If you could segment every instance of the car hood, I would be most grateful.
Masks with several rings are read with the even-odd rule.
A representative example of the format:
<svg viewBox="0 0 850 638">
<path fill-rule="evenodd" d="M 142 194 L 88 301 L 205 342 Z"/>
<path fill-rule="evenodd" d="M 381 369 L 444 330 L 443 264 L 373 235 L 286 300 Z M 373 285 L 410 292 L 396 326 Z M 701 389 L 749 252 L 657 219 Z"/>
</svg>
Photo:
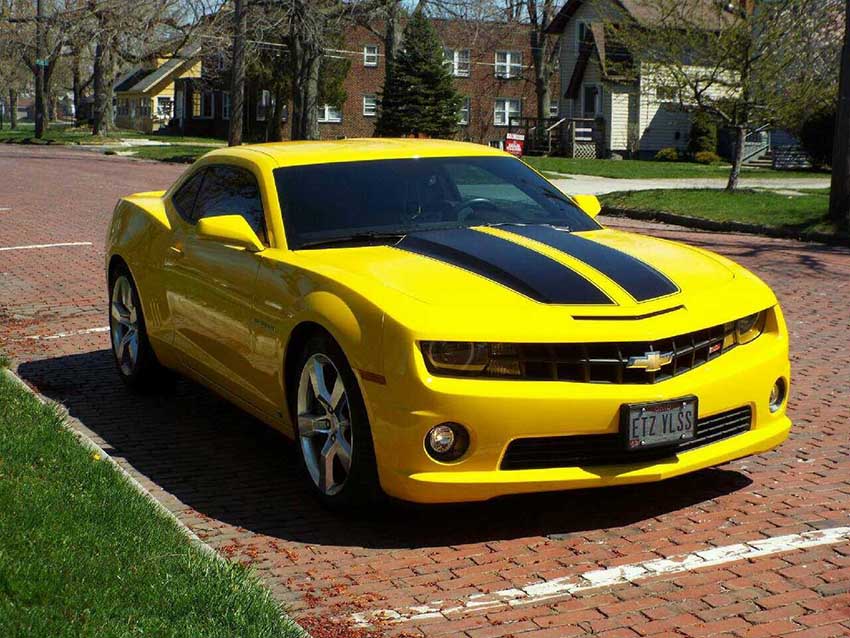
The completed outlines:
<svg viewBox="0 0 850 638">
<path fill-rule="evenodd" d="M 416 314 L 421 326 L 432 326 L 465 323 L 483 331 L 485 326 L 508 321 L 548 322 L 595 318 L 640 318 L 687 308 L 699 314 L 737 297 L 735 313 L 741 314 L 740 300 L 767 305 L 772 293 L 752 275 L 729 260 L 700 249 L 670 241 L 607 229 L 572 234 L 549 226 L 504 226 L 497 228 L 481 228 L 413 233 L 394 245 L 370 246 L 297 251 L 301 258 L 334 279 L 355 286 L 390 289 L 410 301 L 420 301 Z"/>
</svg>

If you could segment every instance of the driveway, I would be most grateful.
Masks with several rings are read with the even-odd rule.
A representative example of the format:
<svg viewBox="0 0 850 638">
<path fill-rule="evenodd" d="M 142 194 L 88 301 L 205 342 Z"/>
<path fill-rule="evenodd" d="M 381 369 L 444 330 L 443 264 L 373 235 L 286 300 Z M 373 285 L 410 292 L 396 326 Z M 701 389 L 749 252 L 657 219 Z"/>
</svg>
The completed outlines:
<svg viewBox="0 0 850 638">
<path fill-rule="evenodd" d="M 470 506 L 397 508 L 350 518 L 321 510 L 296 474 L 294 449 L 278 435 L 202 388 L 183 380 L 166 396 L 130 395 L 118 380 L 108 347 L 103 259 L 104 232 L 117 196 L 127 192 L 165 188 L 183 168 L 58 149 L 5 147 L 0 156 L 0 347 L 12 356 L 21 377 L 69 410 L 73 426 L 96 440 L 190 528 L 224 556 L 253 566 L 272 592 L 316 636 L 440 636 L 541 638 L 579 636 L 638 638 L 644 636 L 831 637 L 850 636 L 850 318 L 850 251 L 818 245 L 729 234 L 699 233 L 662 225 L 615 220 L 602 221 L 715 250 L 749 266 L 775 288 L 784 306 L 792 338 L 793 391 L 789 410 L 796 424 L 790 440 L 773 452 L 658 484 L 507 499 Z"/>
<path fill-rule="evenodd" d="M 568 179 L 549 177 L 563 191 L 569 193 L 594 194 L 598 195 L 618 191 L 665 189 L 724 189 L 728 180 L 715 178 L 683 179 L 621 179 L 582 175 L 569 175 Z M 829 178 L 806 178 L 788 179 L 766 178 L 741 178 L 739 184 L 741 188 L 792 191 L 800 189 L 815 189 L 828 188 L 831 184 Z"/>
</svg>

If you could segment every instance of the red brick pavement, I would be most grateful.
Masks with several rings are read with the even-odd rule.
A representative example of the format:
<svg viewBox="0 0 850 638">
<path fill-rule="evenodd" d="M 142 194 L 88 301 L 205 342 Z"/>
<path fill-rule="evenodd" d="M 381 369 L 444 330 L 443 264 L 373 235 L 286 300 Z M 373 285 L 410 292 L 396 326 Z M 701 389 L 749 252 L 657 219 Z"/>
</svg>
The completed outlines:
<svg viewBox="0 0 850 638">
<path fill-rule="evenodd" d="M 850 250 L 739 235 L 699 233 L 673 227 L 616 220 L 609 223 L 714 249 L 753 269 L 778 291 L 789 323 L 793 350 L 792 439 L 774 452 L 655 485 L 533 496 L 465 506 L 400 508 L 354 518 L 328 513 L 317 506 L 296 474 L 294 450 L 276 434 L 203 389 L 182 380 L 168 396 L 139 397 L 127 394 L 114 373 L 106 333 L 91 333 L 46 340 L 22 339 L 34 335 L 54 335 L 106 325 L 106 301 L 102 262 L 103 237 L 114 201 L 122 193 L 167 187 L 182 167 L 103 157 L 71 150 L 0 148 L 0 209 L 0 246 L 90 240 L 94 246 L 0 252 L 0 347 L 13 357 L 22 378 L 68 408 L 76 426 L 97 440 L 185 523 L 226 557 L 253 565 L 276 596 L 317 636 L 374 635 L 499 637 L 590 636 L 632 638 L 646 636 L 850 636 L 850 543 L 823 546 L 613 587 L 516 608 L 502 607 L 364 630 L 350 628 L 352 612 L 447 601 L 597 569 L 757 539 L 849 524 L 850 488 L 850 366 Z"/>
</svg>

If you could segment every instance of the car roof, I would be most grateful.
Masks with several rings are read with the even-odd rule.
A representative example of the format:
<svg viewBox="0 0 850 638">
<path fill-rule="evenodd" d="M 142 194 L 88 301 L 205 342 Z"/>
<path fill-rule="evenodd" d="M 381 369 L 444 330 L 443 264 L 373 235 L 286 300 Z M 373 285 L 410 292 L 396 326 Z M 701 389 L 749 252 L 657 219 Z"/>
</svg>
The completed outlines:
<svg viewBox="0 0 850 638">
<path fill-rule="evenodd" d="M 425 139 L 359 138 L 319 141 L 293 141 L 246 145 L 221 149 L 210 152 L 205 156 L 211 159 L 217 156 L 240 156 L 248 160 L 256 153 L 261 153 L 271 159 L 278 167 L 343 162 L 388 159 L 410 159 L 420 157 L 453 157 L 508 156 L 503 151 L 480 144 L 443 140 Z"/>
</svg>

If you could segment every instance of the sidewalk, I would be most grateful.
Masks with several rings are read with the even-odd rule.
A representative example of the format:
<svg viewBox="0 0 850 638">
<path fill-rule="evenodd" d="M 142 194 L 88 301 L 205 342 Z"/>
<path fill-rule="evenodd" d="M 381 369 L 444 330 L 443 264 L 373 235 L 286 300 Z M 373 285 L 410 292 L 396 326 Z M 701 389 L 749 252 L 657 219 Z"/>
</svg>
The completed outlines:
<svg viewBox="0 0 850 638">
<path fill-rule="evenodd" d="M 665 179 L 621 179 L 583 175 L 568 175 L 566 179 L 553 177 L 549 179 L 560 189 L 568 193 L 593 194 L 598 195 L 618 191 L 628 191 L 662 189 L 724 189 L 728 180 L 724 178 L 687 178 Z M 829 188 L 830 182 L 828 177 L 780 179 L 774 178 L 740 178 L 739 188 L 749 188 L 764 189 L 779 192 L 794 191 L 800 189 L 814 189 Z"/>
</svg>

